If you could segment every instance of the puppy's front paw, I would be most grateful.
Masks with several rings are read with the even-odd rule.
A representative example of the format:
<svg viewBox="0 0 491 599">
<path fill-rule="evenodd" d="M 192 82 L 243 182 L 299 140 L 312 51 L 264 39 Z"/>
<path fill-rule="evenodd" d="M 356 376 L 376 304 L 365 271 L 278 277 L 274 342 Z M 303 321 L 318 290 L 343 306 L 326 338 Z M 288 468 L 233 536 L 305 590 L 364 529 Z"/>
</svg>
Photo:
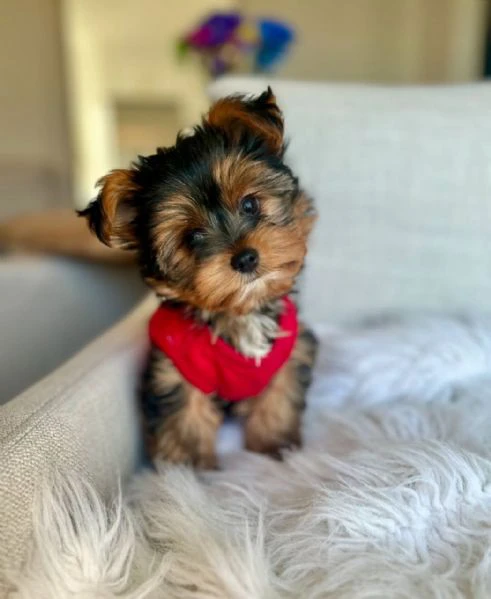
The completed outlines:
<svg viewBox="0 0 491 599">
<path fill-rule="evenodd" d="M 215 406 L 212 398 L 192 387 L 183 385 L 183 396 L 179 408 L 169 415 L 155 428 L 152 441 L 148 447 L 152 458 L 159 459 L 176 464 L 185 464 L 200 469 L 217 469 L 217 461 L 215 450 L 216 435 L 222 420 L 222 415 Z"/>
<path fill-rule="evenodd" d="M 194 443 L 192 439 L 188 438 L 183 438 L 175 431 L 166 430 L 158 440 L 156 445 L 156 449 L 153 453 L 154 459 L 161 460 L 170 463 L 187 465 L 202 470 L 211 470 L 218 469 L 218 463 L 216 455 L 211 447 L 206 448 L 200 447 L 200 443 Z"/>
<path fill-rule="evenodd" d="M 247 450 L 268 455 L 274 459 L 279 461 L 283 461 L 285 453 L 296 450 L 301 448 L 302 444 L 300 426 L 299 424 L 292 427 L 289 431 L 285 431 L 281 436 L 269 437 L 266 431 L 261 427 L 257 429 L 249 425 L 246 432 L 246 448 Z"/>
<path fill-rule="evenodd" d="M 200 470 L 219 470 L 219 467 L 217 457 L 215 454 L 202 454 L 195 457 L 194 463 L 192 465 L 196 468 Z"/>
</svg>

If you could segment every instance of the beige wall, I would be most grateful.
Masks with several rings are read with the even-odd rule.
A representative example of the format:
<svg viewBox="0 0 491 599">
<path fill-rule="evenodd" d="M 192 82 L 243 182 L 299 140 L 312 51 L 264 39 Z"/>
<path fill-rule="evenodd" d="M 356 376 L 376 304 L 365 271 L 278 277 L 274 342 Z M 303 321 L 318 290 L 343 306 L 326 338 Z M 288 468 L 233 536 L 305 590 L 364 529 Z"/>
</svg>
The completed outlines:
<svg viewBox="0 0 491 599">
<path fill-rule="evenodd" d="M 64 96 L 58 5 L 57 0 L 17 0 L 13 2 L 2 2 L 0 24 L 0 65 L 2 92 L 0 98 L 0 216 L 47 205 L 69 204 L 70 155 Z"/>
<path fill-rule="evenodd" d="M 238 6 L 249 14 L 283 17 L 295 25 L 299 39 L 290 58 L 279 71 L 280 76 L 303 79 L 393 82 L 467 81 L 479 78 L 482 66 L 487 0 L 181 0 L 177 3 L 163 0 L 63 0 L 65 49 L 67 54 L 72 131 L 74 136 L 76 202 L 83 206 L 93 194 L 95 181 L 109 169 L 120 165 L 115 145 L 117 138 L 114 107 L 118 104 L 177 106 L 174 131 L 195 121 L 206 108 L 205 79 L 197 62 L 177 63 L 175 52 L 176 38 L 209 11 Z"/>
<path fill-rule="evenodd" d="M 401 82 L 466 81 L 479 78 L 482 71 L 483 50 L 487 4 L 487 0 L 241 0 L 241 6 L 251 14 L 281 16 L 295 25 L 299 39 L 289 59 L 280 70 L 280 74 L 291 78 L 356 81 Z"/>
<path fill-rule="evenodd" d="M 118 103 L 127 104 L 176 105 L 178 109 L 172 132 L 173 136 L 182 127 L 195 123 L 207 106 L 206 81 L 201 68 L 195 61 L 178 62 L 176 58 L 176 43 L 180 35 L 212 10 L 226 10 L 235 4 L 235 0 L 181 0 L 172 4 L 166 0 L 64 0 L 64 36 L 69 70 L 71 121 L 74 134 L 76 154 L 75 167 L 76 203 L 83 206 L 93 194 L 95 181 L 108 170 L 121 165 L 116 147 L 115 108 Z"/>
<path fill-rule="evenodd" d="M 104 76 L 103 54 L 101 48 L 102 38 L 95 34 L 90 22 L 86 17 L 85 0 L 64 0 L 62 8 L 63 43 L 67 81 L 68 109 L 73 145 L 73 182 L 76 205 L 83 206 L 92 198 L 96 181 L 105 173 L 116 166 L 113 159 L 115 138 L 110 98 L 107 97 Z"/>
</svg>

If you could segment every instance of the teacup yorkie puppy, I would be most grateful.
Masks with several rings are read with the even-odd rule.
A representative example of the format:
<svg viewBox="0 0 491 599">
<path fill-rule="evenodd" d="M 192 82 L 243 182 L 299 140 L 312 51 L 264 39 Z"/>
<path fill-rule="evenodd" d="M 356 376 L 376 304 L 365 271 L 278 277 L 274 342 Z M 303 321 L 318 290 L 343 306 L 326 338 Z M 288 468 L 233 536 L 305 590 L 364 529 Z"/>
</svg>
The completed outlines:
<svg viewBox="0 0 491 599">
<path fill-rule="evenodd" d="M 247 449 L 280 457 L 283 448 L 301 445 L 301 417 L 316 351 L 315 337 L 297 321 L 295 304 L 288 297 L 304 261 L 307 240 L 316 216 L 311 202 L 284 161 L 283 117 L 270 88 L 259 97 L 233 96 L 217 101 L 203 120 L 190 134 L 179 134 L 174 147 L 158 149 L 156 154 L 140 158 L 128 170 L 113 170 L 99 182 L 100 194 L 82 213 L 100 240 L 109 246 L 137 250 L 143 278 L 163 301 L 150 322 L 151 353 L 143 385 L 142 411 L 148 452 L 153 457 L 209 469 L 216 466 L 215 439 L 225 411 L 229 409 L 245 419 L 245 442 Z"/>
</svg>

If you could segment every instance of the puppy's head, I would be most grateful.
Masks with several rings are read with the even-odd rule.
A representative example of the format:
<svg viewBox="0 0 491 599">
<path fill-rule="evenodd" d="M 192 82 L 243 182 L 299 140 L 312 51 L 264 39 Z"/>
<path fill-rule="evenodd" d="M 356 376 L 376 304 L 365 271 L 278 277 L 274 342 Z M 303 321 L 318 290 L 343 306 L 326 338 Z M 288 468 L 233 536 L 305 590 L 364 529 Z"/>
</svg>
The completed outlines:
<svg viewBox="0 0 491 599">
<path fill-rule="evenodd" d="M 112 171 L 99 182 L 100 192 L 96 200 L 81 212 L 101 241 L 110 246 L 138 250 L 143 278 L 160 296 L 191 305 L 201 310 L 247 313 L 269 300 L 288 293 L 302 265 L 306 251 L 306 241 L 314 220 L 311 203 L 299 189 L 297 180 L 284 162 L 283 118 L 270 88 L 257 98 L 238 96 L 225 98 L 213 105 L 201 124 L 188 136 L 179 135 L 174 147 L 157 150 L 156 154 L 140 158 L 130 169 Z"/>
</svg>

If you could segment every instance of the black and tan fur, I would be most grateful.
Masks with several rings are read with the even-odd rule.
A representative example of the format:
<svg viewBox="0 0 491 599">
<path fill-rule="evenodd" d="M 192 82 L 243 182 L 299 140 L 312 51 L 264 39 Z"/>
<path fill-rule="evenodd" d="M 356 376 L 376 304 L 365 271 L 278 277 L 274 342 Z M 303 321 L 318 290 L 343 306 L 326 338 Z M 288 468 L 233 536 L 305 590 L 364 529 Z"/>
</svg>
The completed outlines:
<svg viewBox="0 0 491 599">
<path fill-rule="evenodd" d="M 139 158 L 132 168 L 112 171 L 100 181 L 101 190 L 96 200 L 81 212 L 101 241 L 110 246 L 138 251 L 142 277 L 163 300 L 185 306 L 196 319 L 207 323 L 215 336 L 223 338 L 242 353 L 260 360 L 268 351 L 279 332 L 277 323 L 282 297 L 291 291 L 305 259 L 307 240 L 316 216 L 310 200 L 299 187 L 298 181 L 284 161 L 283 117 L 269 88 L 257 98 L 234 96 L 223 99 L 213 105 L 201 124 L 189 135 L 179 135 L 174 147 L 157 150 L 157 154 Z M 222 420 L 225 403 L 219 398 L 205 395 L 186 382 L 165 355 L 154 347 L 145 376 L 142 409 L 148 449 L 151 455 L 175 462 L 188 462 L 200 467 L 213 467 L 215 463 L 215 437 Z M 251 450 L 278 455 L 283 447 L 301 445 L 301 413 L 315 355 L 315 338 L 302 328 L 291 358 L 260 396 L 237 404 L 236 409 L 245 419 L 246 445 Z"/>
</svg>

